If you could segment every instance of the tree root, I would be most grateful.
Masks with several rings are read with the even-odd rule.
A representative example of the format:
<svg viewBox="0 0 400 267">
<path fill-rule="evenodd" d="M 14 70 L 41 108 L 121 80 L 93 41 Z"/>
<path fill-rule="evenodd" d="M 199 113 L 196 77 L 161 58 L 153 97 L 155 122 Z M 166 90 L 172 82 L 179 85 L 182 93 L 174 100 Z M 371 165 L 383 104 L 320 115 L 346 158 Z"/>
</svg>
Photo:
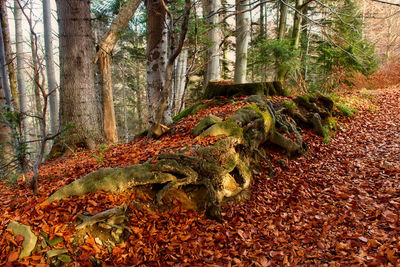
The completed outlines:
<svg viewBox="0 0 400 267">
<path fill-rule="evenodd" d="M 210 135 L 226 137 L 209 146 L 192 148 L 188 149 L 191 155 L 180 153 L 164 153 L 144 163 L 121 168 L 107 169 L 101 169 L 73 182 L 57 191 L 48 198 L 49 202 L 75 195 L 80 195 L 99 190 L 103 190 L 114 193 L 119 193 L 140 186 L 150 186 L 157 185 L 162 187 L 155 193 L 154 202 L 162 206 L 166 195 L 174 189 L 184 191 L 191 186 L 206 188 L 207 198 L 194 196 L 193 199 L 202 199 L 203 202 L 198 205 L 200 209 L 204 208 L 209 216 L 217 220 L 221 220 L 221 204 L 224 199 L 234 197 L 250 187 L 253 178 L 250 169 L 251 164 L 256 163 L 255 154 L 267 161 L 270 167 L 270 173 L 274 173 L 270 159 L 259 150 L 265 150 L 270 143 L 277 145 L 286 151 L 289 156 L 297 156 L 302 154 L 306 151 L 306 147 L 299 132 L 297 123 L 300 125 L 304 123 L 310 124 L 316 128 L 321 127 L 321 116 L 326 116 L 327 109 L 322 108 L 315 103 L 322 103 L 329 104 L 328 99 L 317 100 L 291 110 L 281 105 L 274 104 L 259 96 L 251 96 L 245 101 L 253 103 L 245 106 L 234 113 L 231 117 L 224 121 L 216 117 L 207 117 L 192 134 L 204 136 Z M 295 142 L 278 131 L 295 136 Z M 311 108 L 313 113 L 308 112 L 304 113 L 305 107 Z M 317 114 L 310 119 L 309 114 Z M 201 195 L 205 191 L 198 190 Z M 318 109 L 321 114 L 314 111 Z"/>
</svg>

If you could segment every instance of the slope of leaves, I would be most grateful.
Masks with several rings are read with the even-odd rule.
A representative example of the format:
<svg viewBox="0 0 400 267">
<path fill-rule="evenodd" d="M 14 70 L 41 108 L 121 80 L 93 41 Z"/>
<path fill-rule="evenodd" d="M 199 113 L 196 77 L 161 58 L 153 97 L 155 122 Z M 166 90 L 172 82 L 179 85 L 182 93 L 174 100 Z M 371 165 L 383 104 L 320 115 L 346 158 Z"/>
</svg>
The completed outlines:
<svg viewBox="0 0 400 267">
<path fill-rule="evenodd" d="M 317 265 L 337 263 L 341 265 L 366 264 L 373 266 L 400 264 L 400 227 L 398 211 L 400 207 L 400 89 L 376 91 L 374 98 L 379 110 L 374 113 L 363 110 L 351 121 L 341 121 L 341 129 L 328 145 L 322 144 L 322 139 L 307 131 L 302 135 L 310 147 L 310 153 L 293 161 L 288 161 L 285 169 L 277 162 L 282 156 L 274 152 L 270 155 L 277 174 L 269 179 L 267 163 L 265 171 L 255 172 L 252 198 L 248 202 L 228 205 L 224 210 L 222 223 L 212 222 L 197 212 L 183 210 L 178 206 L 172 210 L 164 212 L 137 209 L 131 206 L 129 218 L 133 235 L 126 241 L 109 251 L 96 245 L 93 237 L 89 237 L 84 245 L 75 250 L 71 248 L 70 238 L 74 230 L 72 223 L 76 218 L 76 214 L 84 211 L 96 213 L 127 201 L 136 196 L 124 194 L 116 196 L 101 192 L 75 197 L 45 206 L 39 204 L 52 192 L 65 184 L 101 167 L 123 166 L 143 161 L 155 154 L 192 145 L 210 144 L 214 139 L 192 139 L 188 134 L 195 123 L 208 114 L 228 115 L 241 106 L 230 104 L 215 106 L 195 116 L 188 117 L 174 128 L 175 135 L 168 135 L 159 140 L 153 140 L 148 143 L 141 139 L 131 143 L 108 148 L 104 157 L 104 164 L 99 166 L 89 150 L 46 164 L 42 169 L 40 178 L 41 194 L 35 198 L 20 183 L 16 189 L 0 184 L 0 204 L 3 215 L 0 221 L 0 265 L 16 260 L 20 241 L 4 229 L 10 220 L 15 220 L 31 225 L 35 233 L 42 231 L 48 233 L 50 237 L 61 236 L 66 240 L 57 246 L 67 248 L 75 261 L 84 265 L 88 264 L 92 255 L 102 262 L 118 266 L 144 264 L 148 266 L 165 265 L 180 265 L 184 266 L 211 265 L 265 266 L 274 265 Z M 24 259 L 20 263 L 42 264 L 49 263 L 40 252 L 35 252 L 32 257 Z"/>
</svg>

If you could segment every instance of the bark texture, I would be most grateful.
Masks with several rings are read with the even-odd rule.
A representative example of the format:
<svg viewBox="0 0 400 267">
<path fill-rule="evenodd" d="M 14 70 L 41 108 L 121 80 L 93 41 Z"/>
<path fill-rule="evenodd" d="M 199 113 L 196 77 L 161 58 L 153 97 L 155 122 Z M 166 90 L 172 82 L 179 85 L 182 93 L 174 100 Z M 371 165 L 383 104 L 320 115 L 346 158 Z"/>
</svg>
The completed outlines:
<svg viewBox="0 0 400 267">
<path fill-rule="evenodd" d="M 156 122 L 155 113 L 158 107 L 166 83 L 165 79 L 165 75 L 167 60 L 167 41 L 166 16 L 166 11 L 162 4 L 161 0 L 147 0 L 147 7 L 148 21 L 147 25 L 148 29 L 147 48 L 146 54 L 147 64 L 147 85 L 148 107 L 148 112 L 150 116 L 149 120 L 152 123 Z"/>
<path fill-rule="evenodd" d="M 60 90 L 60 126 L 65 127 L 71 125 L 66 135 L 62 138 L 58 139 L 56 143 L 53 147 L 53 154 L 59 152 L 63 153 L 67 147 L 76 147 L 93 148 L 97 145 L 105 141 L 102 122 L 101 107 L 99 99 L 99 92 L 95 89 L 94 84 L 93 62 L 94 56 L 94 46 L 92 40 L 92 34 L 90 18 L 90 5 L 89 1 L 71 0 L 67 1 L 57 0 L 57 11 L 59 20 L 60 50 L 60 69 L 61 73 Z"/>
<path fill-rule="evenodd" d="M 220 20 L 220 16 L 218 11 L 221 7 L 221 0 L 202 0 L 206 3 L 204 4 L 206 11 L 206 15 L 208 19 L 209 26 L 210 28 L 208 32 L 208 39 L 210 43 L 208 54 L 209 60 L 207 66 L 207 73 L 206 84 L 211 80 L 218 80 L 220 77 L 220 54 L 219 47 L 221 40 L 221 36 L 219 26 Z"/>
<path fill-rule="evenodd" d="M 293 45 L 294 49 L 298 49 L 300 44 L 301 29 L 302 21 L 302 16 L 298 13 L 296 12 L 294 16 L 293 29 L 292 37 L 293 41 Z M 299 12 L 303 12 L 301 10 L 301 8 L 303 4 L 303 0 L 296 0 L 296 8 Z"/>
<path fill-rule="evenodd" d="M 111 58 L 112 52 L 122 32 L 126 27 L 141 2 L 140 0 L 131 0 L 126 2 L 113 22 L 107 35 L 100 43 L 96 57 L 98 63 L 101 76 L 102 92 L 103 117 L 104 131 L 107 139 L 112 142 L 117 142 L 118 139 L 112 91 L 111 62 Z"/>
<path fill-rule="evenodd" d="M 25 75 L 25 68 L 24 43 L 22 29 L 22 12 L 19 5 L 17 0 L 14 0 L 14 10 L 15 24 L 16 46 L 17 68 L 17 79 L 19 96 L 19 100 L 20 108 L 19 110 L 23 117 L 22 122 L 22 133 L 25 141 L 29 141 L 29 127 L 28 120 L 26 116 L 27 110 L 27 97 Z"/>
<path fill-rule="evenodd" d="M 59 92 L 57 88 L 56 75 L 54 65 L 54 55 L 52 40 L 53 40 L 52 35 L 51 15 L 50 2 L 49 0 L 43 0 L 43 15 L 44 35 L 45 51 L 46 69 L 48 89 L 48 93 L 52 92 L 49 97 L 50 119 L 50 127 L 51 133 L 55 134 L 59 129 L 59 102 L 58 100 L 59 96 Z"/>
<path fill-rule="evenodd" d="M 0 108 L 1 106 L 0 115 L 0 166 L 4 165 L 12 156 L 11 135 L 11 130 L 4 117 L 2 113 L 6 111 L 2 108 L 7 104 L 10 108 L 11 99 L 9 87 L 7 79 L 8 79 L 6 63 L 6 58 L 4 46 L 3 37 L 1 29 L 0 30 L 0 87 L 1 85 L 0 92 Z M 0 29 L 2 26 L 0 24 Z"/>
<path fill-rule="evenodd" d="M 9 28 L 8 17 L 7 12 L 6 1 L 1 1 L 0 6 L 0 10 L 1 22 L 3 38 L 4 47 L 6 58 L 6 62 L 8 69 L 9 85 L 12 97 L 12 102 L 15 109 L 19 111 L 19 97 L 17 85 L 16 74 L 14 60 L 14 56 L 12 51 L 11 44 Z"/>
<path fill-rule="evenodd" d="M 250 12 L 242 12 L 248 9 L 249 1 L 247 0 L 236 0 L 236 13 L 237 11 L 236 20 L 236 58 L 235 63 L 234 82 L 240 84 L 246 82 L 247 58 L 248 43 L 250 36 Z"/>
</svg>

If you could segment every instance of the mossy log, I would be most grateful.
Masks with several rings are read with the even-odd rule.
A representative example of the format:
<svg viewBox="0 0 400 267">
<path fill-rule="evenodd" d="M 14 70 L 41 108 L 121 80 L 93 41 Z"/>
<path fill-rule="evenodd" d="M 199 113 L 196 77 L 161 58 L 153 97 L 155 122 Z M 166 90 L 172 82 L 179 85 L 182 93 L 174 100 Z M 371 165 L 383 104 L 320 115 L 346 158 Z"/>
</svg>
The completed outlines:
<svg viewBox="0 0 400 267">
<path fill-rule="evenodd" d="M 283 82 L 275 81 L 273 82 L 260 82 L 256 83 L 234 84 L 226 84 L 218 82 L 209 82 L 205 90 L 204 98 L 209 99 L 219 96 L 230 97 L 230 96 L 251 95 L 256 95 L 275 96 L 273 95 L 287 96 L 288 94 L 282 83 Z"/>
<path fill-rule="evenodd" d="M 126 167 L 110 169 L 101 169 L 73 182 L 57 191 L 48 198 L 49 202 L 75 195 L 80 195 L 90 192 L 101 190 L 116 193 L 122 192 L 138 186 L 152 186 L 157 189 L 154 199 L 156 204 L 162 205 L 164 197 L 171 191 L 180 190 L 187 194 L 190 201 L 196 201 L 195 206 L 199 209 L 205 209 L 209 216 L 218 220 L 221 216 L 221 205 L 225 199 L 235 197 L 248 190 L 252 180 L 251 166 L 256 163 L 256 155 L 262 155 L 261 150 L 265 150 L 268 144 L 272 143 L 281 147 L 291 156 L 304 153 L 305 147 L 300 135 L 296 132 L 296 126 L 287 120 L 284 123 L 283 117 L 272 104 L 260 96 L 251 96 L 246 101 L 250 103 L 237 111 L 230 117 L 224 121 L 214 116 L 205 118 L 194 133 L 196 135 L 206 136 L 210 135 L 225 137 L 212 145 L 203 147 L 193 147 L 182 152 L 160 154 L 156 158 L 144 163 Z M 278 132 L 278 125 L 285 123 L 296 135 L 296 142 Z M 194 187 L 199 187 L 203 190 L 193 190 Z"/>
</svg>

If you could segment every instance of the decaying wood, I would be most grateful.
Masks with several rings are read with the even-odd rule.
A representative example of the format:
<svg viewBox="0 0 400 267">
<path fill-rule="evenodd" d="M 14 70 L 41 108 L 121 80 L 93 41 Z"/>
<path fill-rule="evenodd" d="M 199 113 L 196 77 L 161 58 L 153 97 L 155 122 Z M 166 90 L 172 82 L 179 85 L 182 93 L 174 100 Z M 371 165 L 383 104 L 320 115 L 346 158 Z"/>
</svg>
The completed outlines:
<svg viewBox="0 0 400 267">
<path fill-rule="evenodd" d="M 127 205 L 121 205 L 105 211 L 95 214 L 97 215 L 89 216 L 80 214 L 76 215 L 82 220 L 82 223 L 76 226 L 76 229 L 82 229 L 86 227 L 90 226 L 96 223 L 103 222 L 108 225 L 110 226 L 119 225 L 123 222 L 125 218 L 125 214 L 127 207 Z"/>
</svg>

